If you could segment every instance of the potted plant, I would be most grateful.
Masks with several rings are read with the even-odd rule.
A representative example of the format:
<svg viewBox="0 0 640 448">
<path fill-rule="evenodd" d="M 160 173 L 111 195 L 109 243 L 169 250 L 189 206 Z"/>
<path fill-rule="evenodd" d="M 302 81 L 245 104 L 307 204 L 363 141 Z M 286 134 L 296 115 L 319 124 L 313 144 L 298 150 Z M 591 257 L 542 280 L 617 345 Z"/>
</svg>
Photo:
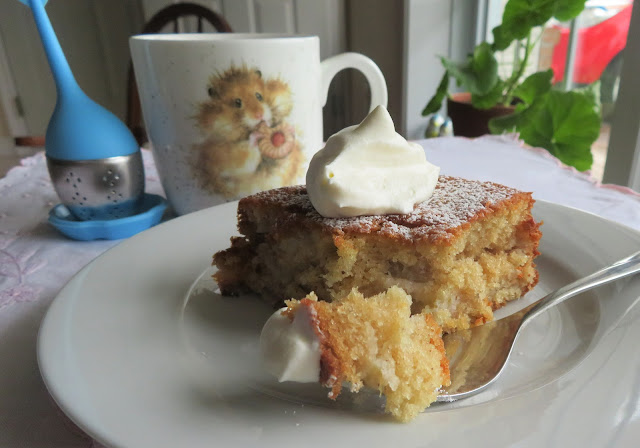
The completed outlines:
<svg viewBox="0 0 640 448">
<path fill-rule="evenodd" d="M 441 56 L 442 64 L 446 70 L 436 92 L 422 112 L 423 117 L 436 112 L 441 108 L 444 97 L 448 98 L 448 112 L 453 121 L 454 132 L 458 135 L 466 128 L 460 121 L 460 113 L 467 114 L 462 122 L 476 125 L 473 136 L 488 133 L 517 132 L 527 144 L 544 148 L 565 163 L 582 171 L 590 168 L 593 161 L 590 148 L 599 135 L 600 125 L 599 99 L 595 88 L 587 88 L 565 91 L 552 87 L 552 69 L 537 72 L 523 79 L 527 62 L 535 45 L 532 36 L 533 28 L 544 25 L 552 16 L 561 21 L 571 20 L 584 9 L 585 0 L 509 0 L 505 6 L 501 24 L 492 30 L 493 43 L 481 42 L 463 63 L 457 63 Z M 515 61 L 511 75 L 506 80 L 499 77 L 496 53 L 509 47 L 514 41 L 518 41 L 524 50 L 524 55 Z M 448 91 L 451 76 L 467 93 L 450 95 Z"/>
</svg>

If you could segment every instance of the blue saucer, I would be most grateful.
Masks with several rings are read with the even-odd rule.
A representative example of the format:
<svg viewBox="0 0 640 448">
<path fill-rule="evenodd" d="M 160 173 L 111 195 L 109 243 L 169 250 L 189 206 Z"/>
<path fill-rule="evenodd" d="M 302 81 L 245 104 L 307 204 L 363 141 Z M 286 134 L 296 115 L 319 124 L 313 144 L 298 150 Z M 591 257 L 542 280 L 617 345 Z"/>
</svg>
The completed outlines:
<svg viewBox="0 0 640 448">
<path fill-rule="evenodd" d="M 163 197 L 152 194 L 144 194 L 140 208 L 140 213 L 122 218 L 107 220 L 94 220 L 80 221 L 75 218 L 64 205 L 59 204 L 50 209 L 48 221 L 54 227 L 69 238 L 86 241 L 101 239 L 112 240 L 126 238 L 138 233 L 159 223 L 167 206 L 167 202 Z"/>
</svg>

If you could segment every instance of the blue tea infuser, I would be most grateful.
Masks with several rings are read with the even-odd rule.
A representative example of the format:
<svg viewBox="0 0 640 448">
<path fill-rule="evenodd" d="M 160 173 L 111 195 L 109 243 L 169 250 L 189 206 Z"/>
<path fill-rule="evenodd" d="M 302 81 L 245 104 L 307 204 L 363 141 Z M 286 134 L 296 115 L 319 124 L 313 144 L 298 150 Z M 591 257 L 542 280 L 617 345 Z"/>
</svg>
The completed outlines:
<svg viewBox="0 0 640 448">
<path fill-rule="evenodd" d="M 31 8 L 55 82 L 57 93 L 57 101 L 46 131 L 45 152 L 49 171 L 53 185 L 62 203 L 51 210 L 49 222 L 66 235 L 75 239 L 111 239 L 128 237 L 159 222 L 166 207 L 166 201 L 160 196 L 144 194 L 144 170 L 140 149 L 129 129 L 113 114 L 90 99 L 77 84 L 50 22 L 45 10 L 46 0 L 18 0 Z"/>
</svg>

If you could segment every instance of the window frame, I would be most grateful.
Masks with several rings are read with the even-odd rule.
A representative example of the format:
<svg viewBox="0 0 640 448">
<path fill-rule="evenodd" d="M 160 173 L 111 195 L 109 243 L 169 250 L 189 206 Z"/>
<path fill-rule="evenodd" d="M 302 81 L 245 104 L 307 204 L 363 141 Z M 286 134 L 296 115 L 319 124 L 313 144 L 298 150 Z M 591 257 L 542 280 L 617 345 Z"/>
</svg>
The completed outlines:
<svg viewBox="0 0 640 448">
<path fill-rule="evenodd" d="M 613 113 L 608 151 L 603 178 L 603 182 L 627 186 L 640 193 L 640 86 L 635 78 L 640 71 L 640 0 L 634 1 L 622 68 L 619 93 Z"/>
</svg>

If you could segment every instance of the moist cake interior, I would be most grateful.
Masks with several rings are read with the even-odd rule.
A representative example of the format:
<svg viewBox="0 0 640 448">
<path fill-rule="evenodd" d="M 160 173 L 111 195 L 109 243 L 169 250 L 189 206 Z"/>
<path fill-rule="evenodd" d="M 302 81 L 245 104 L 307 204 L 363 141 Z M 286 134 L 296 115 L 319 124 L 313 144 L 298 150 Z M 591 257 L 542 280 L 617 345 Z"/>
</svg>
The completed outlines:
<svg viewBox="0 0 640 448">
<path fill-rule="evenodd" d="M 331 389 L 328 397 L 335 399 L 340 392 L 344 383 L 350 383 L 350 392 L 357 392 L 364 386 L 377 390 L 386 397 L 385 411 L 402 421 L 410 421 L 437 399 L 439 389 L 450 384 L 448 363 L 445 354 L 442 331 L 430 314 L 410 315 L 411 298 L 401 289 L 395 286 L 382 293 L 371 297 L 365 297 L 354 288 L 348 295 L 330 302 L 318 301 L 313 293 L 301 301 L 293 300 L 287 301 L 286 315 L 293 321 L 293 315 L 301 307 L 307 308 L 321 347 L 321 365 L 320 382 Z"/>
<path fill-rule="evenodd" d="M 281 188 L 251 196 L 240 201 L 238 211 L 240 237 L 233 238 L 231 248 L 216 254 L 213 259 L 218 271 L 214 276 L 224 294 L 253 291 L 276 307 L 286 299 L 303 297 L 313 291 L 322 300 L 329 301 L 348 294 L 354 287 L 367 296 L 380 293 L 392 286 L 399 286 L 413 298 L 412 313 L 431 313 L 446 332 L 479 324 L 491 319 L 494 311 L 510 300 L 519 298 L 537 283 L 538 277 L 534 262 L 541 233 L 531 214 L 533 200 L 530 194 L 489 182 L 470 181 L 453 177 L 441 176 L 431 200 L 417 206 L 412 214 L 359 217 L 344 219 L 324 218 L 315 211 L 303 186 Z"/>
</svg>

